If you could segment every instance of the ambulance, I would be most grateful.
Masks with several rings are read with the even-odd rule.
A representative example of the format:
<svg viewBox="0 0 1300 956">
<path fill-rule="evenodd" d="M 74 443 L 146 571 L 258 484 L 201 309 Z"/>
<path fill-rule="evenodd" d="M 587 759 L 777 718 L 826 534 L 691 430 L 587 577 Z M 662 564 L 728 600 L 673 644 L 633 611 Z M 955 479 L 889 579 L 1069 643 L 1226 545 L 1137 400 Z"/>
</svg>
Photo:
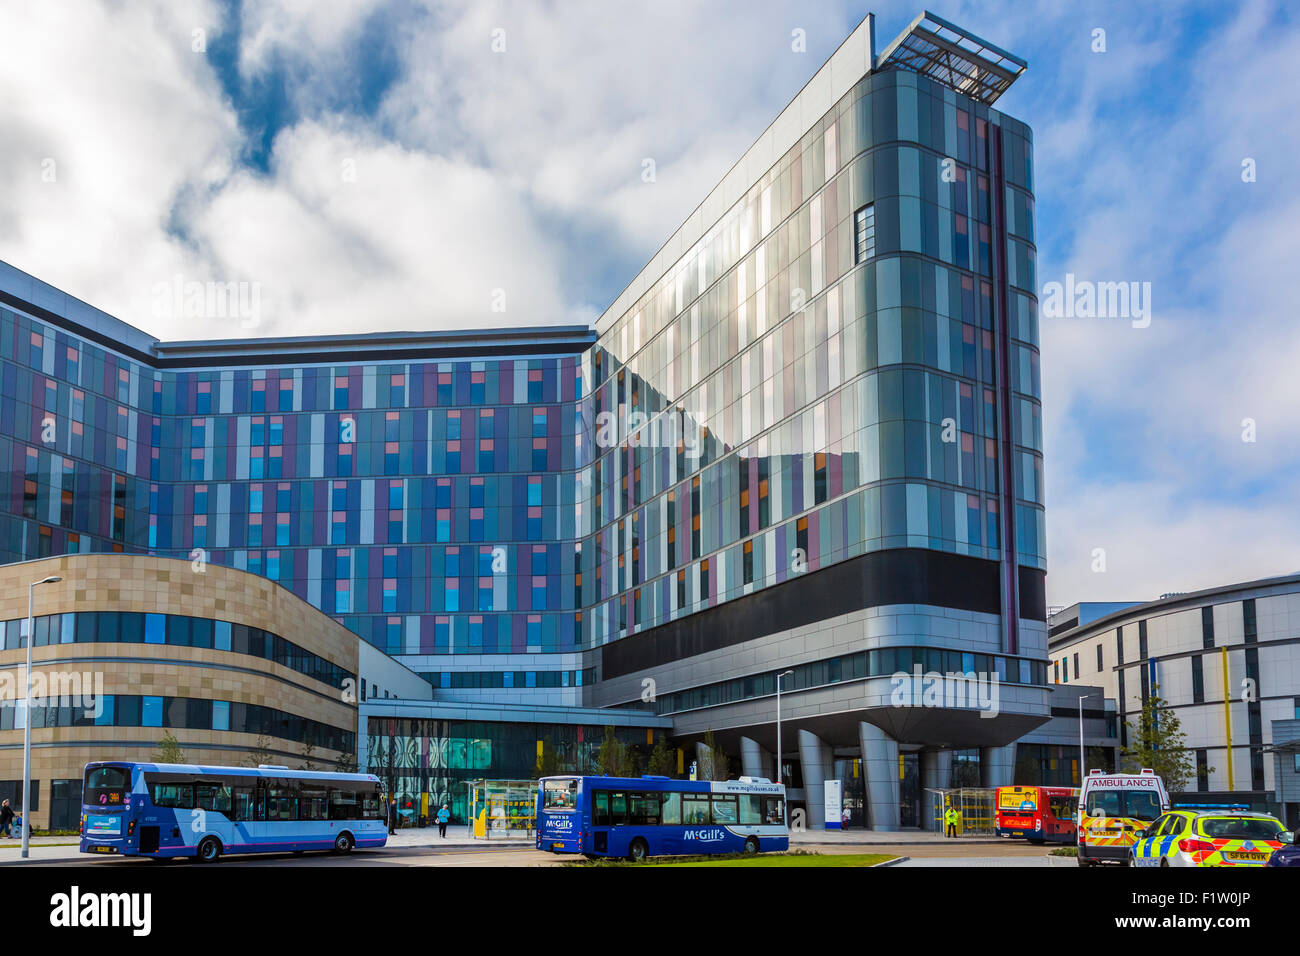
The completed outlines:
<svg viewBox="0 0 1300 956">
<path fill-rule="evenodd" d="M 1098 770 L 1091 771 L 1084 780 L 1079 796 L 1077 826 L 1078 866 L 1091 866 L 1101 862 L 1112 862 L 1122 865 L 1132 865 L 1131 847 L 1139 840 L 1150 824 L 1170 809 L 1170 799 L 1161 778 L 1152 769 L 1143 769 L 1137 774 L 1108 774 Z"/>
</svg>

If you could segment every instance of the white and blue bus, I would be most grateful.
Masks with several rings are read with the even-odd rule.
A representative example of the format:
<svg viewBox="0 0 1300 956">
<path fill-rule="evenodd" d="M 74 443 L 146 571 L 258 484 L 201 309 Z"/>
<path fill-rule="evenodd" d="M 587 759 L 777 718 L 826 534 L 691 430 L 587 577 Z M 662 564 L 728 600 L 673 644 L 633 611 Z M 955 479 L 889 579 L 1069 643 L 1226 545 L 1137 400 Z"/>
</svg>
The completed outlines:
<svg viewBox="0 0 1300 956">
<path fill-rule="evenodd" d="M 541 779 L 537 796 L 537 849 L 560 853 L 580 853 L 590 858 L 617 857 L 639 861 L 651 856 L 776 851 L 788 850 L 789 836 L 786 820 L 785 787 L 765 779 L 743 777 L 736 781 L 715 782 L 674 780 L 667 777 L 646 775 L 638 778 L 595 776 L 555 776 Z"/>
<path fill-rule="evenodd" d="M 202 862 L 213 862 L 225 853 L 328 851 L 347 853 L 355 847 L 383 847 L 387 839 L 387 824 L 378 779 L 375 775 L 303 771 L 268 765 L 251 768 L 109 761 L 89 763 L 84 770 L 80 850 L 86 853 L 157 857 L 191 856 Z"/>
</svg>

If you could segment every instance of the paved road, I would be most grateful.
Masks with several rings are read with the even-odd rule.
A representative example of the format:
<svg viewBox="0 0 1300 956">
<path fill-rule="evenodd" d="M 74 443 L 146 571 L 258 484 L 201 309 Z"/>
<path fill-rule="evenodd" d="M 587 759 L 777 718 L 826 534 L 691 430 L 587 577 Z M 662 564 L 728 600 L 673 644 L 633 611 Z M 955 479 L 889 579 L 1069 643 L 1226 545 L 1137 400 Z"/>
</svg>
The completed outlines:
<svg viewBox="0 0 1300 956">
<path fill-rule="evenodd" d="M 220 866 L 383 866 L 518 867 L 559 865 L 572 859 L 538 851 L 530 846 L 479 846 L 390 846 L 380 850 L 357 851 L 345 858 L 323 853 L 232 856 L 222 860 Z M 1048 857 L 1045 849 L 1012 842 L 997 844 L 934 841 L 926 844 L 907 843 L 899 844 L 841 842 L 815 846 L 816 852 L 829 854 L 879 853 L 909 857 L 908 862 L 900 865 L 923 866 L 1076 866 L 1074 859 Z M 186 861 L 159 861 L 79 854 L 75 848 L 50 848 L 35 857 L 45 856 L 47 866 L 168 867 L 180 870 L 196 864 Z"/>
<path fill-rule="evenodd" d="M 236 866 L 409 866 L 484 867 L 555 866 L 565 859 L 528 847 L 479 847 L 473 848 L 389 847 L 380 850 L 356 851 L 344 858 L 327 853 L 281 854 L 264 854 L 225 857 L 218 863 L 222 868 Z M 185 860 L 169 861 L 91 856 L 87 854 L 79 854 L 75 857 L 48 862 L 44 866 L 77 866 L 122 867 L 141 866 L 149 868 L 163 867 L 180 871 L 198 864 Z"/>
</svg>

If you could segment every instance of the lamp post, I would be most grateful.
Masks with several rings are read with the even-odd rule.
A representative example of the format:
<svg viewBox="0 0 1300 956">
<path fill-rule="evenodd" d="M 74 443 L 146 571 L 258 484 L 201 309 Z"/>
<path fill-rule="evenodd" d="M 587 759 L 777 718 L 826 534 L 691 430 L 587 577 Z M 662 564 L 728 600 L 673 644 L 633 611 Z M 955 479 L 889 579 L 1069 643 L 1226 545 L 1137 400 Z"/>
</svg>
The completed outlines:
<svg viewBox="0 0 1300 956">
<path fill-rule="evenodd" d="M 1082 704 L 1084 700 L 1094 696 L 1105 696 L 1102 694 L 1088 694 L 1086 695 L 1081 695 L 1078 699 L 1079 722 L 1080 776 L 1080 787 L 1082 788 L 1086 775 L 1083 716 L 1082 709 Z"/>
<path fill-rule="evenodd" d="M 781 689 L 781 682 L 784 677 L 792 674 L 794 670 L 787 670 L 778 674 L 776 680 L 776 718 L 777 740 L 777 771 L 778 783 L 783 784 L 783 768 L 781 726 L 781 705 L 780 701 Z"/>
<path fill-rule="evenodd" d="M 34 641 L 34 588 L 39 585 L 54 583 L 63 580 L 57 576 L 51 576 L 29 584 L 29 605 L 27 622 L 24 722 L 24 749 L 22 798 L 21 857 L 25 859 L 29 857 L 29 835 L 32 827 L 30 805 L 31 763 L 31 688 L 32 648 Z"/>
</svg>

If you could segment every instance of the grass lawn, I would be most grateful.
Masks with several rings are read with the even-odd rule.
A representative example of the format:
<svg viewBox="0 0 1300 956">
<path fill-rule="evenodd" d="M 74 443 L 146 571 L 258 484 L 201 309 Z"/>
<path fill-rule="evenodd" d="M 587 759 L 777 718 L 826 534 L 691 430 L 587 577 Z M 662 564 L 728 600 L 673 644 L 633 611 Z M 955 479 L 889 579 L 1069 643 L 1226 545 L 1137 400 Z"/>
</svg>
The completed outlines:
<svg viewBox="0 0 1300 956">
<path fill-rule="evenodd" d="M 666 863 L 660 865 L 686 867 L 869 867 L 894 859 L 894 854 L 801 854 L 799 855 L 762 855 L 750 858 L 717 860 L 702 860 L 677 863 Z"/>
<path fill-rule="evenodd" d="M 626 860 L 604 859 L 597 861 L 577 861 L 566 864 L 570 866 L 681 867 L 866 867 L 877 865 L 897 857 L 892 854 L 821 854 L 804 851 L 791 853 L 765 854 L 751 857 L 737 854 L 715 858 L 701 857 L 691 857 L 676 859 L 669 857 L 653 858 L 643 863 L 634 863 Z"/>
</svg>

